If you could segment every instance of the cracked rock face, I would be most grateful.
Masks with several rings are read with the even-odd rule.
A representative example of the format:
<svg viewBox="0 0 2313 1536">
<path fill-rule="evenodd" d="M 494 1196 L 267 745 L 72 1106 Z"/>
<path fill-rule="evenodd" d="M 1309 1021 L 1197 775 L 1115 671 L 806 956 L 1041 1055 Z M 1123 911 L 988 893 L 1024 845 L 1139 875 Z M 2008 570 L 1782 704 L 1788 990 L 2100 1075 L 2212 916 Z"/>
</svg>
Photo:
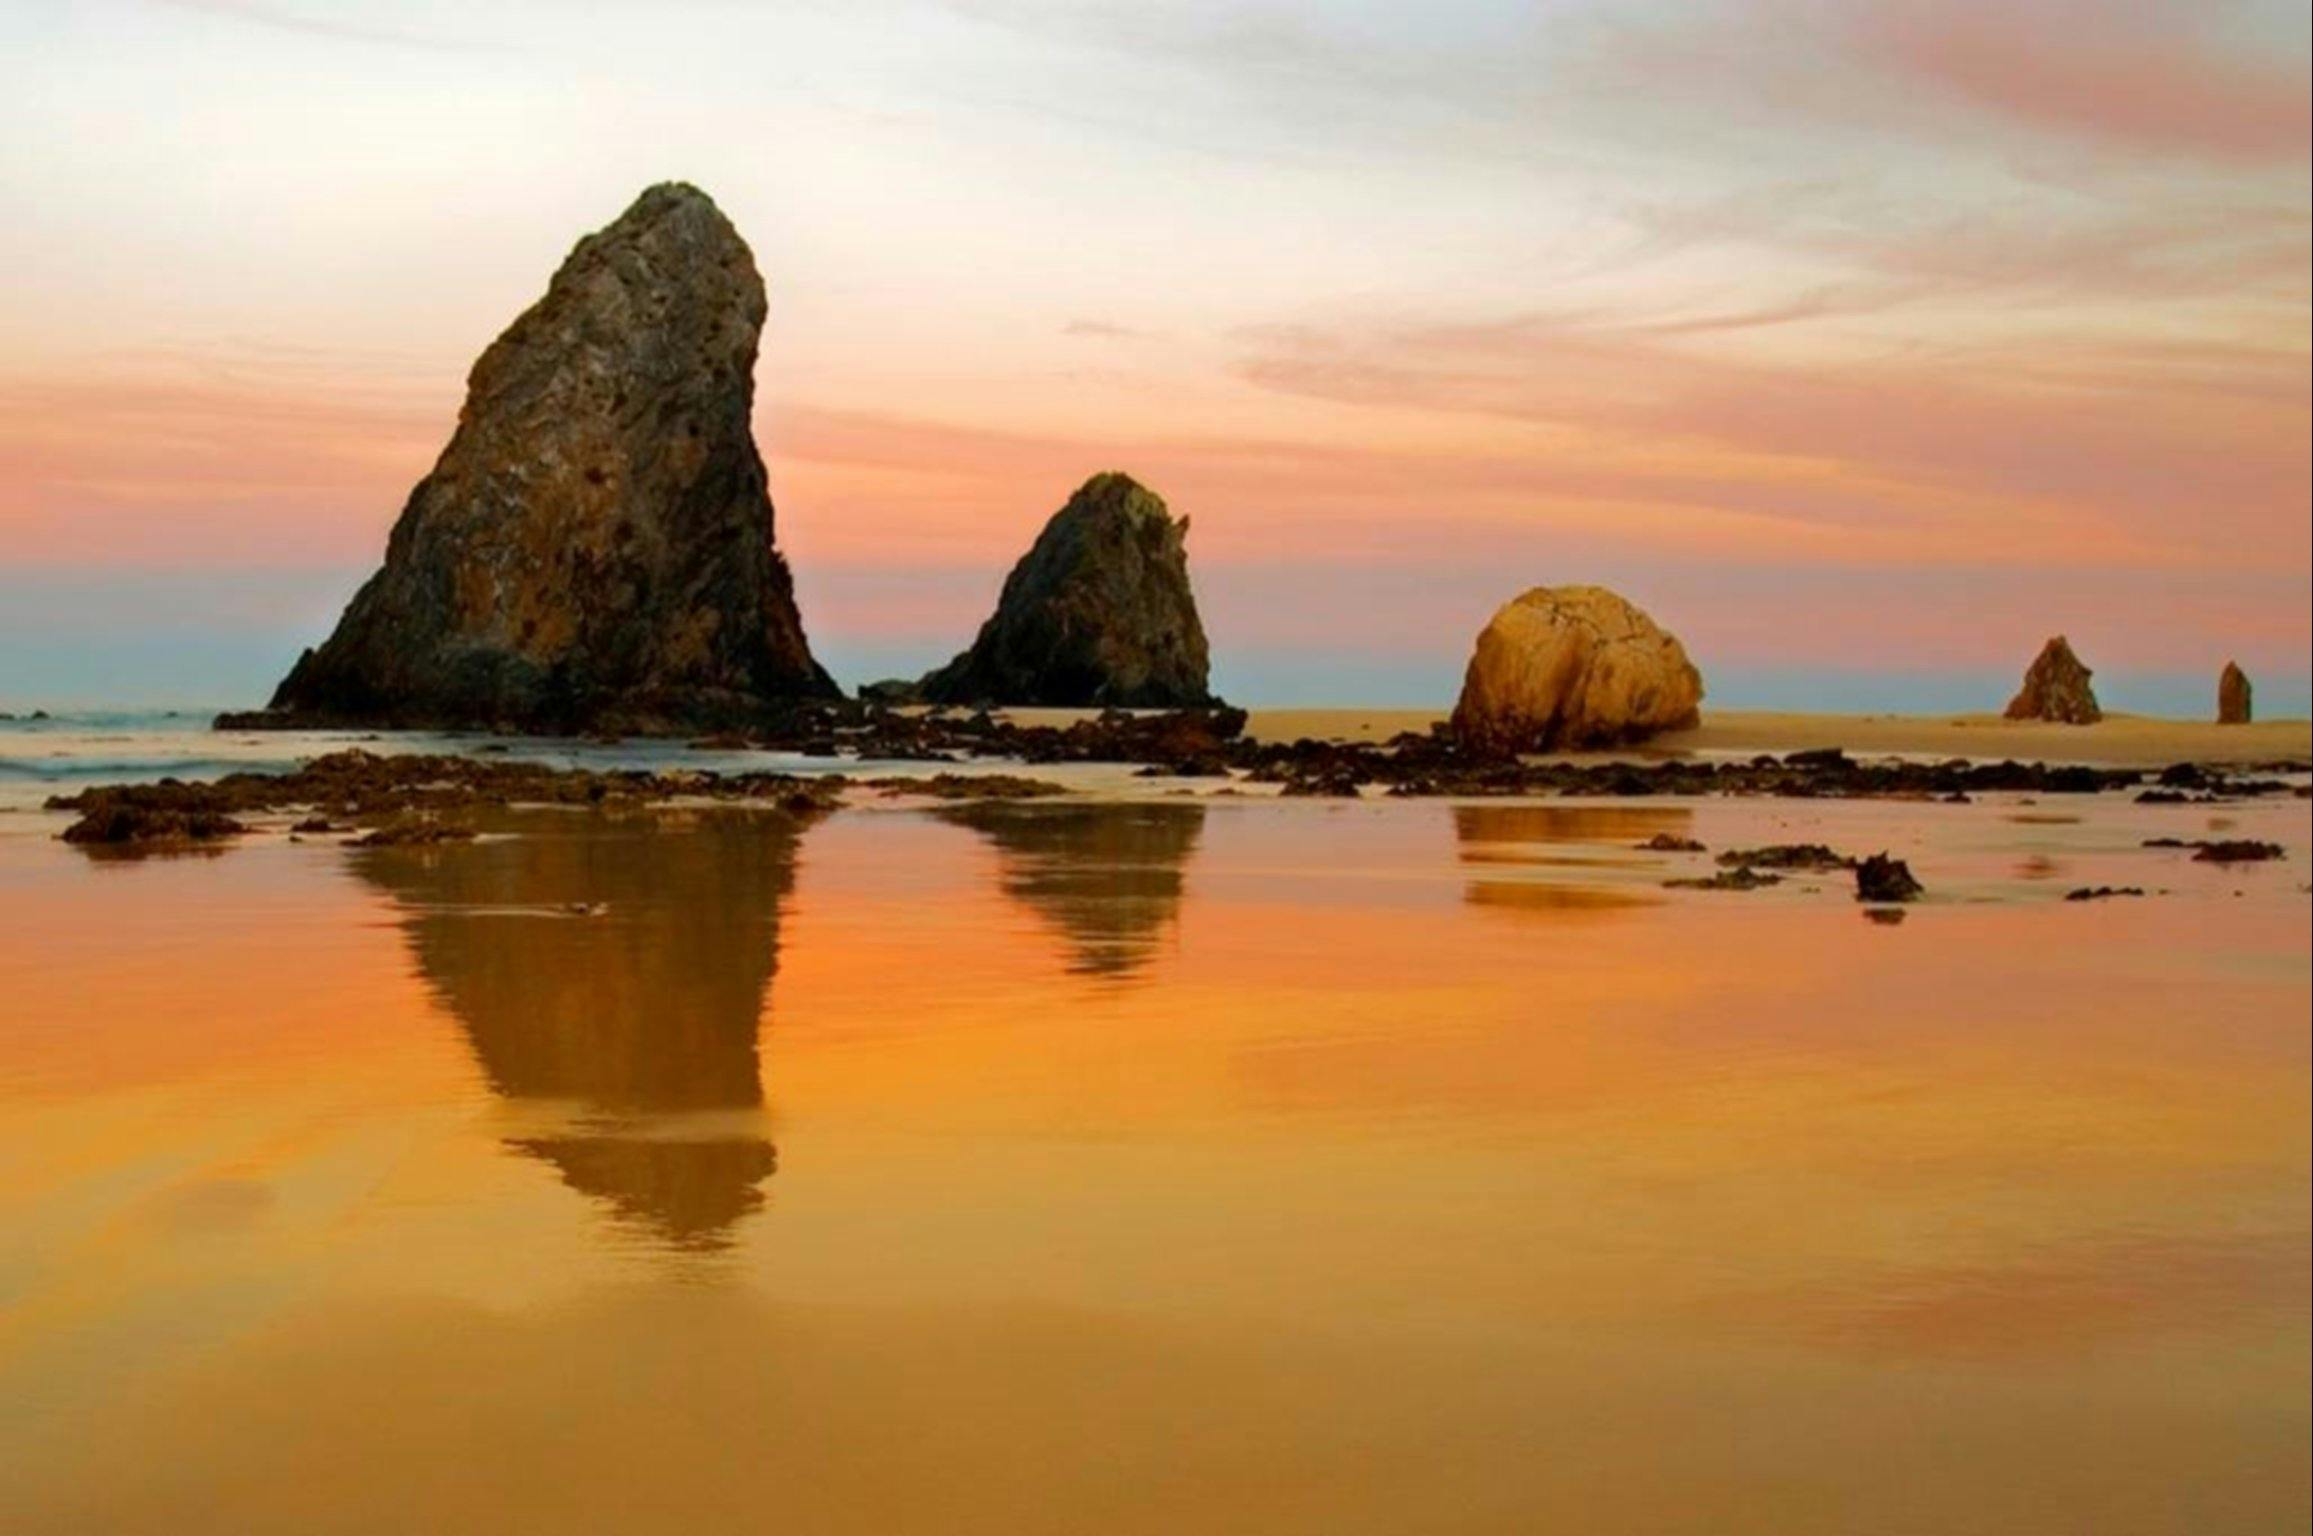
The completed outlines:
<svg viewBox="0 0 2313 1536">
<path fill-rule="evenodd" d="M 2228 661 L 2219 678 L 2217 721 L 2221 724 L 2247 724 L 2253 720 L 2253 689 L 2249 678 L 2236 662 Z"/>
<path fill-rule="evenodd" d="M 303 656 L 275 694 L 272 710 L 321 722 L 556 730 L 699 725 L 739 717 L 771 700 L 834 695 L 834 685 L 811 656 L 773 533 L 773 512 L 750 422 L 754 365 L 767 299 L 748 247 L 708 197 L 685 184 L 650 187 L 616 222 L 578 242 L 540 299 L 485 351 L 474 367 L 455 434 L 394 525 L 384 565 L 356 595 L 327 642 Z"/>
<path fill-rule="evenodd" d="M 997 608 L 969 649 L 921 680 L 920 697 L 934 703 L 1139 708 L 1194 708 L 1217 704 L 1208 687 L 1210 655 L 1189 582 L 1185 549 L 1188 520 L 1173 518 L 1161 499 L 1126 475 L 1106 472 L 1086 482 L 1052 518 L 1006 579 Z"/>
<path fill-rule="evenodd" d="M 2028 670 L 2019 694 L 2006 706 L 2005 718 L 2012 720 L 2033 720 L 2072 724 L 2096 724 L 2103 716 L 2091 686 L 2092 672 L 2076 656 L 2063 635 L 2049 639 Z"/>
<path fill-rule="evenodd" d="M 1610 590 L 1592 586 L 1536 587 L 1501 607 L 1479 636 L 1451 722 L 1455 737 L 1473 751 L 1506 754 L 1598 747 L 1638 741 L 1661 731 L 1690 728 L 1698 722 L 1703 680 L 1678 641 L 1637 608 Z"/>
</svg>

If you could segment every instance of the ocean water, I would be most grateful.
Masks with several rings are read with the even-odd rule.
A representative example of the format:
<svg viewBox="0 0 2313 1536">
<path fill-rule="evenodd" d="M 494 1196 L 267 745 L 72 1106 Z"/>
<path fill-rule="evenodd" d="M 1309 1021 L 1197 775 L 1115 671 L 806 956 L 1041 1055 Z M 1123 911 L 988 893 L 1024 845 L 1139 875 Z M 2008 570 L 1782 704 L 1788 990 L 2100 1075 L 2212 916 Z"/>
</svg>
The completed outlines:
<svg viewBox="0 0 2313 1536">
<path fill-rule="evenodd" d="M 366 851 L 269 828 L 221 852 L 122 860 L 58 843 L 59 814 L 21 807 L 0 822 L 0 1531 L 89 1532 L 905 1532 L 2266 1533 L 2308 1523 L 2309 976 L 2306 802 L 2170 807 L 2092 801 L 1307 803 L 1166 793 L 1140 800 L 944 806 L 870 796 L 809 825 L 738 809 L 504 812 L 474 844 Z M 1931 896 L 1888 923 L 1828 876 L 1741 895 L 1665 889 L 1709 860 L 1635 851 L 1658 831 L 1728 846 L 1803 839 L 1906 856 Z M 2286 860 L 2224 870 L 2141 844 L 2152 835 L 2271 837 Z M 122 727 L 106 749 L 157 768 L 181 731 Z M 2095 884 L 2143 886 L 2144 898 L 2065 902 Z"/>
<path fill-rule="evenodd" d="M 292 766 L 298 754 L 285 742 L 247 741 L 208 729 L 212 714 L 171 711 L 88 710 L 0 719 L 0 804 L 19 803 L 54 791 L 40 786 L 69 786 L 77 783 L 144 780 L 167 776 L 210 777 L 242 768 Z"/>
<path fill-rule="evenodd" d="M 911 777 L 942 771 L 969 771 L 971 765 L 824 758 L 788 752 L 696 750 L 683 740 L 638 738 L 607 744 L 573 738 L 494 737 L 480 734 L 388 731 L 219 731 L 210 727 L 215 711 L 87 711 L 58 712 L 49 718 L 0 720 L 0 813 L 35 809 L 50 797 L 94 784 L 149 782 L 168 777 L 197 782 L 237 771 L 286 772 L 326 752 L 355 748 L 379 753 L 418 752 L 471 753 L 484 747 L 513 759 L 599 769 L 695 769 Z M 1039 775 L 1088 788 L 1116 787 L 1130 779 L 1130 769 L 1119 765 L 1071 765 L 1038 770 Z"/>
</svg>

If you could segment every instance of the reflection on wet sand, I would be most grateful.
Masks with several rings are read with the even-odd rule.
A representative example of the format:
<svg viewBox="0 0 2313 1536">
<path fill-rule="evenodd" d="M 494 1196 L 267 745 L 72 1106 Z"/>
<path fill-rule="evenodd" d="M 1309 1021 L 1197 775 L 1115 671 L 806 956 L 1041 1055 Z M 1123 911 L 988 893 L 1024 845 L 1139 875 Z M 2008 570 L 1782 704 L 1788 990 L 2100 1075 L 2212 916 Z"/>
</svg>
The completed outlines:
<svg viewBox="0 0 2313 1536">
<path fill-rule="evenodd" d="M 1630 845 L 1662 832 L 1686 836 L 1692 829 L 1693 809 L 1684 805 L 1583 804 L 1579 805 L 1458 805 L 1453 808 L 1456 831 L 1466 861 L 1474 850 L 1513 845 L 1580 843 Z"/>
<path fill-rule="evenodd" d="M 998 849 L 1002 890 L 1055 927 L 1070 947 L 1069 972 L 1122 979 L 1139 972 L 1155 953 L 1161 934 L 1176 920 L 1183 895 L 1185 865 L 1196 850 L 1207 809 L 1195 804 L 1072 804 L 979 802 L 937 812 L 941 819 L 983 834 Z"/>
<path fill-rule="evenodd" d="M 790 831 L 705 820 L 696 836 L 609 814 L 533 816 L 521 844 L 364 852 L 267 836 L 221 861 L 97 868 L 42 836 L 0 836 L 0 1531 L 12 1536 L 696 1531 L 1158 1533 L 1202 1530 L 1748 1536 L 2096 1531 L 2097 1536 L 2231 1536 L 2308 1530 L 2308 1009 L 2306 801 L 2227 808 L 2286 861 L 2207 874 L 2141 840 L 2204 822 L 2109 796 L 2080 829 L 2017 831 L 1990 806 L 1726 799 L 1696 809 L 1450 806 L 1221 802 L 1166 855 L 1088 833 L 1075 886 L 1023 834 L 1068 830 L 1029 811 L 954 818 L 864 804 L 807 830 L 787 907 Z M 1637 850 L 1655 830 L 1698 835 L 1716 850 L 1792 841 L 1905 852 L 1969 897 L 1881 916 L 1846 895 L 1696 898 L 1592 915 L 1475 905 L 1468 884 L 1637 891 L 1714 859 Z M 1065 918 L 1112 932 L 1134 910 L 1158 951 L 1125 981 L 1064 975 Z M 2008 871 L 2037 849 L 2098 884 L 2173 884 L 2163 900 L 2073 903 Z M 754 1041 L 775 958 L 777 1033 Z"/>
<path fill-rule="evenodd" d="M 673 818 L 642 816 L 606 823 L 549 813 L 518 818 L 506 836 L 438 847 L 365 849 L 354 857 L 361 877 L 395 897 L 417 969 L 462 1025 L 491 1088 L 508 1099 L 575 1104 L 570 1127 L 507 1142 L 552 1164 L 571 1187 L 605 1201 L 623 1218 L 680 1247 L 722 1247 L 733 1223 L 758 1207 L 776 1156 L 750 1113 L 763 1104 L 756 1031 L 778 956 L 780 906 L 792 886 L 799 826 L 783 815 L 747 812 Z"/>
<path fill-rule="evenodd" d="M 1660 905 L 1660 898 L 1641 891 L 1534 881 L 1471 881 L 1465 891 L 1465 901 L 1474 906 L 1508 910 L 1562 914 L 1610 912 Z"/>
<path fill-rule="evenodd" d="M 1465 805 L 1452 808 L 1460 862 L 1467 865 L 1591 872 L 1591 879 L 1578 884 L 1564 874 L 1545 877 L 1489 876 L 1469 880 L 1464 899 L 1473 906 L 1559 915 L 1604 912 L 1657 905 L 1661 898 L 1651 887 L 1603 878 L 1604 872 L 1640 862 L 1632 847 L 1656 834 L 1689 835 L 1694 815 L 1688 806 L 1612 805 Z"/>
</svg>

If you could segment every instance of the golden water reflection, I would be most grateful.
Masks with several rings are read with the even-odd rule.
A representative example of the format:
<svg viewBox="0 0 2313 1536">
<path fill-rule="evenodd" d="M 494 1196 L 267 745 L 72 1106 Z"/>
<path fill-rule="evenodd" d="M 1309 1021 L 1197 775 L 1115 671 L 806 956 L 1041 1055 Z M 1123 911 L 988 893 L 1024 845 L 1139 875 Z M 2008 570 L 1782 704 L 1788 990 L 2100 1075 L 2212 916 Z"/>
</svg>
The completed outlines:
<svg viewBox="0 0 2313 1536">
<path fill-rule="evenodd" d="M 2246 1536 L 2308 1523 L 2307 1096 L 2306 802 L 2243 807 L 2245 831 L 2287 843 L 2287 862 L 2217 874 L 2141 843 L 2175 824 L 2159 808 L 2100 802 L 2076 825 L 2019 829 L 1992 804 L 1412 805 L 1368 802 L 842 812 L 802 829 L 745 816 L 534 815 L 471 847 L 370 852 L 257 838 L 218 860 L 104 864 L 0 833 L 0 1529 L 10 1536 L 790 1529 L 824 1533 L 1579 1532 L 1597 1536 L 1825 1536 L 2095 1530 L 2102 1536 Z M 1835 890 L 1725 899 L 1659 892 L 1678 856 L 1633 846 L 1664 830 L 1726 847 L 1801 840 L 1906 853 L 1933 893 L 1891 929 Z M 2038 849 L 2099 884 L 2175 887 L 2174 896 L 2078 904 L 2014 867 Z"/>
<path fill-rule="evenodd" d="M 568 1108 L 555 1129 L 508 1137 L 508 1146 L 554 1165 L 565 1182 L 680 1246 L 720 1246 L 733 1223 L 759 1207 L 776 1161 L 772 1143 L 751 1126 L 763 1101 L 757 1027 L 778 962 L 780 915 L 794 882 L 799 827 L 784 816 L 742 812 L 708 816 L 635 816 L 604 824 L 546 812 L 513 819 L 479 842 L 356 851 L 351 857 L 361 878 L 394 898 L 417 970 L 462 1027 L 490 1087 L 510 1101 L 548 1101 Z"/>
<path fill-rule="evenodd" d="M 1457 838 L 1466 857 L 1473 849 L 1504 846 L 1580 843 L 1631 845 L 1657 834 L 1689 835 L 1695 815 L 1690 805 L 1619 804 L 1576 804 L 1456 805 L 1451 807 Z"/>
<path fill-rule="evenodd" d="M 1153 957 L 1178 913 L 1184 894 L 1185 868 L 1196 852 L 1206 819 L 1205 806 L 1181 803 L 1119 804 L 978 802 L 944 809 L 939 818 L 985 836 L 998 851 L 1002 891 L 1047 922 L 1069 947 L 1066 968 L 1073 973 L 1119 979 L 1133 977 Z"/>
<path fill-rule="evenodd" d="M 1472 906 L 1512 913 L 1542 913 L 1560 919 L 1579 914 L 1595 916 L 1661 904 L 1658 877 L 1637 879 L 1638 872 L 1652 870 L 1654 858 L 1636 853 L 1636 845 L 1656 835 L 1690 836 L 1694 812 L 1686 806 L 1617 804 L 1521 805 L 1458 805 L 1451 808 L 1460 863 L 1483 870 L 1465 886 L 1465 900 Z"/>
</svg>

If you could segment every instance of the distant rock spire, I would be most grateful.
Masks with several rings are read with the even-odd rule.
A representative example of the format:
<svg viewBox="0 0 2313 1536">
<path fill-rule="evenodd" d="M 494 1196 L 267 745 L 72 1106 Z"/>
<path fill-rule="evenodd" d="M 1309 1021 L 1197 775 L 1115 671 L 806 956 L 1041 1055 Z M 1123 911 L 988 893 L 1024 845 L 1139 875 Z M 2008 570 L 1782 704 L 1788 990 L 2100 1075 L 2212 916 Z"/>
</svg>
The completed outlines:
<svg viewBox="0 0 2313 1536">
<path fill-rule="evenodd" d="M 2249 678 L 2236 662 L 2228 660 L 2220 675 L 2217 691 L 2217 722 L 2221 724 L 2247 724 L 2253 720 L 2253 688 Z"/>
<path fill-rule="evenodd" d="M 2063 635 L 2049 639 L 2026 673 L 2021 690 L 2005 709 L 2005 717 L 2012 720 L 2034 720 L 2073 724 L 2094 724 L 2104 717 L 2091 685 L 2092 672 L 2074 653 Z"/>
</svg>

